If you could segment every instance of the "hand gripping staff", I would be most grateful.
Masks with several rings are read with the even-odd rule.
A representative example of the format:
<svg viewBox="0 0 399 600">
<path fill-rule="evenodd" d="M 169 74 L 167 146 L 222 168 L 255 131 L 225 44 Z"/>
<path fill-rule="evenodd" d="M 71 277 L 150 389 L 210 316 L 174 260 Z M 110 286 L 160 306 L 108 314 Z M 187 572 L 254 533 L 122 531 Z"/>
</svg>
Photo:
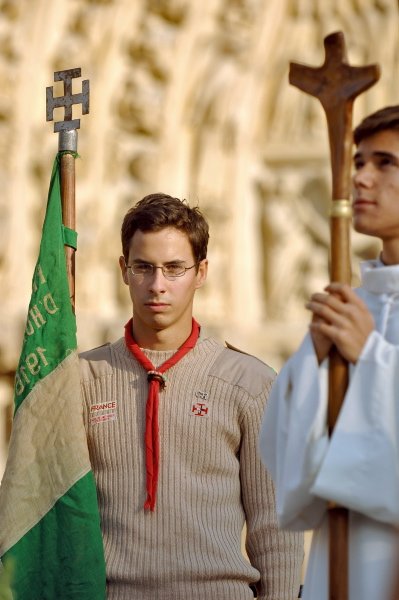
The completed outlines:
<svg viewBox="0 0 399 600">
<path fill-rule="evenodd" d="M 54 73 L 54 81 L 62 81 L 64 86 L 64 95 L 54 98 L 53 87 L 46 87 L 46 121 L 52 121 L 54 108 L 64 107 L 64 120 L 54 124 L 54 132 L 59 132 L 59 143 L 58 150 L 61 154 L 60 163 L 61 194 L 63 223 L 67 231 L 74 232 L 76 224 L 75 195 L 75 158 L 77 154 L 77 131 L 80 127 L 80 119 L 72 119 L 72 106 L 76 104 L 82 104 L 82 114 L 89 114 L 89 80 L 82 81 L 82 92 L 78 94 L 72 94 L 72 79 L 81 77 L 81 68 L 75 68 Z M 75 313 L 75 259 L 76 241 L 71 240 L 65 247 L 65 254 L 70 296 L 72 307 Z"/>
<path fill-rule="evenodd" d="M 331 246 L 330 251 L 330 281 L 351 284 L 350 247 L 351 207 L 349 199 L 351 185 L 350 181 L 352 145 L 352 112 L 354 99 L 378 80 L 380 73 L 378 65 L 359 67 L 350 66 L 347 61 L 345 42 L 342 31 L 328 35 L 324 40 L 325 60 L 323 66 L 315 68 L 295 63 L 290 63 L 289 82 L 303 91 L 319 99 L 326 114 L 329 138 L 332 175 L 332 203 L 330 215 Z M 347 509 L 331 504 L 329 508 L 329 600 L 348 600 L 348 518 Z M 329 394 L 328 421 L 330 436 L 336 422 L 344 397 L 348 382 L 348 366 L 334 346 L 329 355 Z"/>
</svg>

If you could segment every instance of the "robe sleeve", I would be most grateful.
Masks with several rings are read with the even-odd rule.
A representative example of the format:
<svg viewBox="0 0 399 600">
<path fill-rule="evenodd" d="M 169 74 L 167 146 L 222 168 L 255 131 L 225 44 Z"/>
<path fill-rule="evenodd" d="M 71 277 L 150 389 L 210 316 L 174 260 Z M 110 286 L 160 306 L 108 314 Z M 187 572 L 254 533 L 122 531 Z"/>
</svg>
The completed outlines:
<svg viewBox="0 0 399 600">
<path fill-rule="evenodd" d="M 327 501 L 319 497 L 312 488 L 321 468 L 329 443 L 326 423 L 327 415 L 327 391 L 328 373 L 327 360 L 319 367 L 310 336 L 307 335 L 299 349 L 284 366 L 273 387 L 263 420 L 260 436 L 260 448 L 262 459 L 273 477 L 276 489 L 277 512 L 280 526 L 296 530 L 315 529 L 320 524 L 327 507 Z"/>
<path fill-rule="evenodd" d="M 399 347 L 389 343 L 376 330 L 369 337 L 358 361 L 351 373 L 350 382 L 338 420 L 317 476 L 311 488 L 311 493 L 323 498 L 329 499 L 372 518 L 387 523 L 399 523 Z"/>
</svg>

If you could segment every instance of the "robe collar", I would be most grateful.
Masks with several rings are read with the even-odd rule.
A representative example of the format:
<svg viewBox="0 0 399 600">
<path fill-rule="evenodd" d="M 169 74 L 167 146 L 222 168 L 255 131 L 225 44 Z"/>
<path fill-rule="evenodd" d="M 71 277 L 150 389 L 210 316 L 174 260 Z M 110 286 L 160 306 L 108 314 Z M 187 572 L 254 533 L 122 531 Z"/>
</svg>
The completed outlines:
<svg viewBox="0 0 399 600">
<path fill-rule="evenodd" d="M 378 294 L 385 293 L 399 293 L 399 265 L 385 266 L 380 259 L 361 262 L 360 264 L 362 284 L 363 288 L 372 293 Z"/>
</svg>

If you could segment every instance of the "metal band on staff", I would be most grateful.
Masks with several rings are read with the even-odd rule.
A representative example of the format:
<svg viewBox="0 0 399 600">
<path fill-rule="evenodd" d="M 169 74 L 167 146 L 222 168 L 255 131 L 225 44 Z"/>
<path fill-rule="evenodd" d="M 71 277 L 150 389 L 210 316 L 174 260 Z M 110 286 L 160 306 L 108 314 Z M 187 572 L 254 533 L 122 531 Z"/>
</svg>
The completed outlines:
<svg viewBox="0 0 399 600">
<path fill-rule="evenodd" d="M 330 210 L 330 218 L 347 218 L 352 219 L 352 209 L 351 202 L 346 199 L 342 199 L 338 200 L 333 200 Z"/>
</svg>

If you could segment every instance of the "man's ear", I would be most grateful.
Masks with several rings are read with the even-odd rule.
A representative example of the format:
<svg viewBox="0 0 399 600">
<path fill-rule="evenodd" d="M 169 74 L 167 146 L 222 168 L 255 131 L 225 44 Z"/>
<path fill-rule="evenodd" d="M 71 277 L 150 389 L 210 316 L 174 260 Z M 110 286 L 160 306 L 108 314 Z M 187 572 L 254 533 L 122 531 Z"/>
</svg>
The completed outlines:
<svg viewBox="0 0 399 600">
<path fill-rule="evenodd" d="M 128 275 L 127 271 L 126 262 L 124 256 L 120 256 L 119 259 L 119 264 L 121 271 L 123 280 L 126 285 L 128 285 L 129 284 L 128 279 Z"/>
<path fill-rule="evenodd" d="M 205 282 L 207 277 L 208 267 L 208 259 L 204 259 L 199 263 L 198 270 L 196 277 L 196 289 L 200 288 Z"/>
</svg>

